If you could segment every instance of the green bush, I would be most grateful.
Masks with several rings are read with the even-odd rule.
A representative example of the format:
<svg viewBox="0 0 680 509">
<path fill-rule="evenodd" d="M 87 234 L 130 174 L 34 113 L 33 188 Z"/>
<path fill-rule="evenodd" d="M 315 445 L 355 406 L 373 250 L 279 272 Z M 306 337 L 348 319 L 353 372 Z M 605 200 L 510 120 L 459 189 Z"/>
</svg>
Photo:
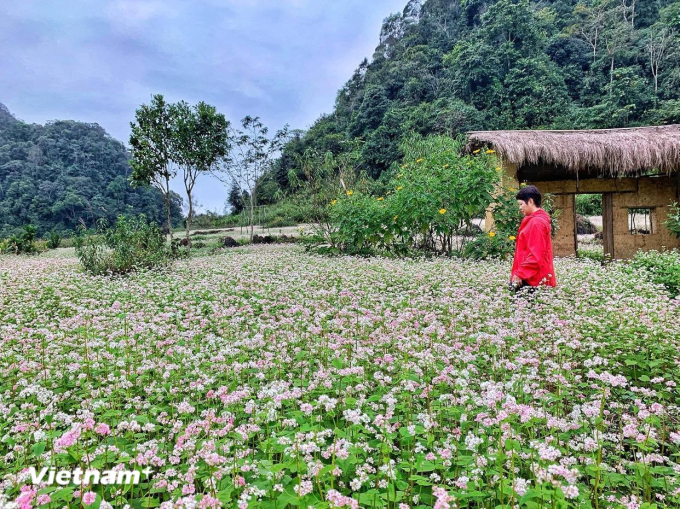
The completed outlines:
<svg viewBox="0 0 680 509">
<path fill-rule="evenodd" d="M 384 205 L 384 199 L 379 201 L 374 197 L 364 194 L 356 194 L 351 190 L 348 199 L 340 200 L 333 206 L 331 217 L 338 227 L 338 231 L 334 233 L 334 243 L 350 254 L 371 254 L 378 250 L 388 250 L 396 243 L 395 234 L 398 228 L 396 219 L 392 217 L 393 212 L 391 207 Z"/>
<path fill-rule="evenodd" d="M 670 209 L 667 220 L 664 223 L 672 235 L 680 238 L 680 205 L 677 203 L 673 203 L 670 207 Z"/>
<path fill-rule="evenodd" d="M 49 249 L 57 249 L 61 244 L 62 239 L 61 235 L 57 232 L 53 230 L 49 233 L 49 237 L 46 242 L 46 247 Z"/>
<path fill-rule="evenodd" d="M 38 245 L 35 240 L 37 230 L 35 226 L 31 225 L 27 225 L 23 227 L 23 231 L 18 235 L 11 236 L 6 242 L 4 252 L 8 252 L 19 255 L 20 254 L 34 254 L 44 250 L 41 245 Z"/>
<path fill-rule="evenodd" d="M 506 259 L 514 253 L 515 247 L 514 236 L 505 236 L 497 234 L 494 231 L 477 236 L 472 242 L 467 243 L 462 250 L 461 255 L 466 258 L 470 258 L 475 260 L 498 259 Z"/>
<path fill-rule="evenodd" d="M 600 262 L 604 262 L 605 258 L 604 253 L 601 251 L 590 250 L 584 249 L 579 249 L 577 252 L 577 258 L 582 259 L 589 259 Z"/>
<path fill-rule="evenodd" d="M 59 247 L 64 248 L 71 248 L 75 247 L 75 237 L 74 235 L 70 235 L 62 238 Z"/>
<path fill-rule="evenodd" d="M 680 294 L 680 253 L 676 248 L 671 251 L 658 251 L 654 250 L 645 252 L 639 251 L 627 266 L 632 269 L 644 269 L 649 275 L 653 282 L 664 285 L 672 297 L 674 297 Z"/>
<path fill-rule="evenodd" d="M 578 194 L 575 198 L 576 213 L 585 216 L 598 216 L 602 215 L 602 194 Z"/>
<path fill-rule="evenodd" d="M 144 214 L 136 217 L 119 216 L 115 225 L 109 229 L 106 220 L 100 220 L 94 233 L 81 228 L 75 242 L 76 253 L 86 271 L 94 275 L 111 274 L 123 274 L 143 268 L 151 268 L 165 266 L 169 264 L 171 260 L 180 256 L 183 249 L 172 249 L 166 243 L 164 233 L 154 224 L 148 223 Z"/>
<path fill-rule="evenodd" d="M 269 228 L 278 228 L 294 226 L 298 225 L 298 221 L 290 217 L 280 216 L 275 216 L 272 220 L 267 222 L 262 226 Z"/>
</svg>

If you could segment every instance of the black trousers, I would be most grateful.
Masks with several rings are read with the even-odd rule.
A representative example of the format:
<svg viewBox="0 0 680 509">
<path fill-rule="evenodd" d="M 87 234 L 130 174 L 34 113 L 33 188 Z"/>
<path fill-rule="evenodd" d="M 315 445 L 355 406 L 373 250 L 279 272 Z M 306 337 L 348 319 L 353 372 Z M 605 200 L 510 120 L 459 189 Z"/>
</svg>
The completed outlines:
<svg viewBox="0 0 680 509">
<path fill-rule="evenodd" d="M 509 285 L 509 289 L 512 293 L 517 294 L 534 294 L 539 288 L 534 286 L 529 285 L 524 281 L 522 281 L 522 284 L 518 286 L 514 285 L 511 282 Z"/>
</svg>

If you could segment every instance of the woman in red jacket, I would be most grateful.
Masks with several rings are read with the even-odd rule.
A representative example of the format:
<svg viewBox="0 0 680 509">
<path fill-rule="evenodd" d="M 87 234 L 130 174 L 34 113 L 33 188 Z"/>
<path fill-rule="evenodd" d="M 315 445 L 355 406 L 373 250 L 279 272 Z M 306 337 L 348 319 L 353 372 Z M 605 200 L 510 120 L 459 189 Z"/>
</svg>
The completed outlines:
<svg viewBox="0 0 680 509">
<path fill-rule="evenodd" d="M 556 286 L 556 278 L 553 263 L 553 252 L 551 238 L 551 217 L 541 208 L 542 195 L 535 186 L 531 185 L 521 189 L 516 197 L 518 201 L 520 211 L 524 216 L 519 228 L 516 241 L 516 248 L 511 275 L 511 283 L 516 289 L 526 286 L 535 288 L 539 286 Z"/>
</svg>

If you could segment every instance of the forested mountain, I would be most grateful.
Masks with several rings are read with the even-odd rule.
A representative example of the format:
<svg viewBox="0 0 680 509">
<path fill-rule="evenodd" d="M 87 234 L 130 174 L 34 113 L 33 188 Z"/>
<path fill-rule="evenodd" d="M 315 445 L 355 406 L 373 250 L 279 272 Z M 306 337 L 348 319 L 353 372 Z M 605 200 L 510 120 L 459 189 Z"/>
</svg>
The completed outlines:
<svg viewBox="0 0 680 509">
<path fill-rule="evenodd" d="M 361 163 L 375 178 L 401 157 L 398 146 L 406 131 L 454 134 L 477 129 L 562 129 L 619 127 L 680 122 L 680 0 L 654 0 L 411 0 L 401 14 L 388 17 L 383 24 L 379 43 L 371 61 L 364 60 L 337 96 L 334 112 L 319 119 L 305 135 L 290 142 L 276 168 L 276 180 L 282 188 L 288 187 L 287 174 L 297 164 L 294 156 L 309 148 L 324 152 L 341 152 L 349 139 L 362 139 Z"/>
<path fill-rule="evenodd" d="M 132 189 L 127 180 L 130 173 L 129 156 L 123 144 L 110 137 L 99 125 L 68 121 L 54 121 L 43 126 L 25 123 L 14 118 L 6 107 L 0 103 L 0 238 L 9 236 L 22 226 L 30 223 L 37 227 L 39 236 L 53 230 L 73 230 L 81 220 L 91 227 L 101 217 L 113 220 L 120 213 L 144 213 L 151 219 L 163 225 L 165 210 L 162 195 L 155 189 Z M 181 197 L 174 195 L 173 214 L 177 221 L 181 221 Z"/>
</svg>

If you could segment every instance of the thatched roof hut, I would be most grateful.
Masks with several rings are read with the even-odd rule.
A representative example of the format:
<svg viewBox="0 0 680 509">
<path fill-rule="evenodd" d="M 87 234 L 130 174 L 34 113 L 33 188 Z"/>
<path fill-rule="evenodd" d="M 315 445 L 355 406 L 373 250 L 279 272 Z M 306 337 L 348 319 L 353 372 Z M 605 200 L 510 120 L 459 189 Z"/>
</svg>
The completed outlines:
<svg viewBox="0 0 680 509">
<path fill-rule="evenodd" d="M 637 175 L 653 169 L 669 174 L 680 169 L 680 125 L 657 126 L 618 129 L 576 130 L 476 131 L 468 133 L 469 149 L 473 150 L 484 145 L 492 146 L 504 160 L 518 166 L 551 166 L 575 173 L 580 172 L 611 176 L 624 176 Z"/>
<path fill-rule="evenodd" d="M 535 184 L 542 192 L 554 194 L 556 207 L 562 211 L 560 221 L 561 227 L 554 240 L 554 252 L 558 255 L 566 256 L 575 254 L 579 248 L 576 230 L 575 195 L 582 193 L 601 194 L 603 207 L 603 234 L 604 252 L 614 258 L 630 258 L 639 248 L 644 250 L 680 247 L 680 240 L 672 235 L 664 224 L 671 202 L 680 201 L 680 125 L 669 125 L 620 129 L 582 130 L 469 131 L 467 150 L 472 151 L 486 147 L 493 148 L 500 157 L 504 168 L 504 183 L 510 187 L 519 187 L 519 183 Z M 635 214 L 641 213 L 649 220 L 650 228 L 643 231 L 635 227 Z M 487 212 L 487 230 L 493 226 L 491 208 Z"/>
</svg>

